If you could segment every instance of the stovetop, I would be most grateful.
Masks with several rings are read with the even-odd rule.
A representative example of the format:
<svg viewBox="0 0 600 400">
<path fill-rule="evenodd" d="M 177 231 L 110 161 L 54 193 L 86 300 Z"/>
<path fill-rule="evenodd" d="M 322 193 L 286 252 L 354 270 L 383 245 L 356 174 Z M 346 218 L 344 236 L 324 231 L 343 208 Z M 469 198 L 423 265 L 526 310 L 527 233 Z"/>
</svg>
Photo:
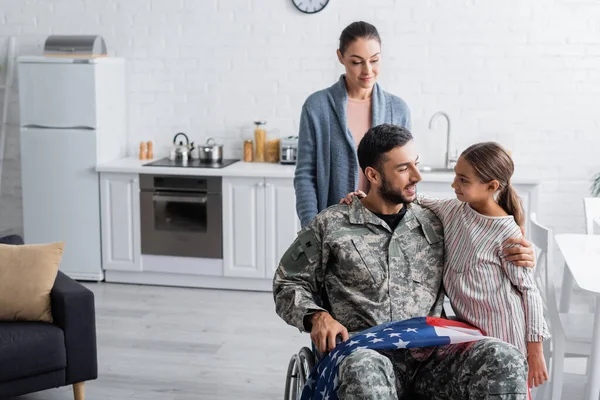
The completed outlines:
<svg viewBox="0 0 600 400">
<path fill-rule="evenodd" d="M 180 160 L 171 160 L 167 157 L 142 165 L 144 166 L 167 167 L 197 168 L 223 168 L 232 164 L 241 160 L 236 159 L 224 159 L 218 163 L 214 163 L 198 160 L 200 159 L 194 159 L 190 160 L 185 163 Z"/>
</svg>

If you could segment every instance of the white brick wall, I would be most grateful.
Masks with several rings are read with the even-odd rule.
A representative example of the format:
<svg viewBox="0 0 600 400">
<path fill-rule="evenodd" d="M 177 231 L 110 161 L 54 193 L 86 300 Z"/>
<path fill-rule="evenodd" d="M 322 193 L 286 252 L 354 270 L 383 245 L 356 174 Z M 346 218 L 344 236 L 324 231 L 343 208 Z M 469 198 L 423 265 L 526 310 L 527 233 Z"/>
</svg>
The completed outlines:
<svg viewBox="0 0 600 400">
<path fill-rule="evenodd" d="M 241 138 L 254 119 L 262 118 L 285 134 L 296 134 L 301 104 L 309 93 L 332 84 L 343 70 L 334 56 L 340 30 L 349 23 L 360 18 L 376 24 L 383 38 L 384 67 L 380 81 L 385 89 L 403 97 L 412 108 L 414 133 L 422 145 L 425 163 L 442 163 L 443 124 L 430 131 L 427 127 L 430 115 L 441 109 L 452 115 L 454 144 L 459 150 L 478 140 L 498 140 L 512 150 L 520 172 L 538 176 L 543 180 L 540 202 L 541 219 L 557 231 L 583 231 L 582 197 L 587 193 L 591 174 L 600 171 L 600 120 L 596 106 L 600 99 L 600 2 L 587 0 L 333 0 L 321 14 L 309 16 L 297 12 L 289 0 L 36 0 L 20 1 L 0 0 L 0 61 L 4 56 L 7 35 L 18 35 L 21 53 L 39 53 L 47 34 L 103 34 L 112 55 L 128 58 L 129 147 L 133 156 L 140 140 L 154 140 L 159 154 L 166 151 L 175 132 L 186 131 L 196 143 L 212 136 L 227 144 L 225 157 L 240 156 Z M 14 103 L 11 108 L 8 144 L 0 205 L 0 229 L 21 226 L 18 139 L 18 111 Z"/>
</svg>

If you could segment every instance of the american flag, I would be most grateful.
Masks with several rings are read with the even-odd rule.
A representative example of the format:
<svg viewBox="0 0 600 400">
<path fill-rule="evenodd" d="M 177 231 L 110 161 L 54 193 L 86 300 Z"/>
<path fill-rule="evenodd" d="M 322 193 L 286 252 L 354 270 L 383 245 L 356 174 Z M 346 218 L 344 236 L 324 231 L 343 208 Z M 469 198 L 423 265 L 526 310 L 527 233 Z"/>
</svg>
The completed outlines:
<svg viewBox="0 0 600 400">
<path fill-rule="evenodd" d="M 336 348 L 320 361 L 311 372 L 301 395 L 301 400 L 338 400 L 337 389 L 339 385 L 337 373 L 339 364 L 351 353 L 359 349 L 390 350 L 445 345 L 475 341 L 486 338 L 479 330 L 470 325 L 460 322 L 440 318 L 426 317 L 419 317 L 401 321 L 389 322 L 363 331 L 344 342 L 339 343 Z"/>
</svg>

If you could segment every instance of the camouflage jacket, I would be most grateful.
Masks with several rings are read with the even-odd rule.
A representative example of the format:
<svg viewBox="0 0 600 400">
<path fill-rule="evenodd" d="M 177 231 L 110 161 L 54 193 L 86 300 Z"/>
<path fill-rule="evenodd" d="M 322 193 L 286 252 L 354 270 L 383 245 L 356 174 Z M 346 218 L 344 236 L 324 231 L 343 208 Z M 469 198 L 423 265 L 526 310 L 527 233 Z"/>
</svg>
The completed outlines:
<svg viewBox="0 0 600 400">
<path fill-rule="evenodd" d="M 362 205 L 359 199 L 355 197 L 351 205 L 334 205 L 321 212 L 298 236 L 283 256 L 274 277 L 273 290 L 277 313 L 285 321 L 303 331 L 311 328 L 304 326 L 304 317 L 324 309 L 351 332 L 356 332 L 385 322 L 427 315 L 437 316 L 441 314 L 443 299 L 442 278 L 444 257 L 443 230 L 439 219 L 430 211 L 414 204 L 409 205 L 405 216 L 393 232 L 386 223 Z"/>
</svg>

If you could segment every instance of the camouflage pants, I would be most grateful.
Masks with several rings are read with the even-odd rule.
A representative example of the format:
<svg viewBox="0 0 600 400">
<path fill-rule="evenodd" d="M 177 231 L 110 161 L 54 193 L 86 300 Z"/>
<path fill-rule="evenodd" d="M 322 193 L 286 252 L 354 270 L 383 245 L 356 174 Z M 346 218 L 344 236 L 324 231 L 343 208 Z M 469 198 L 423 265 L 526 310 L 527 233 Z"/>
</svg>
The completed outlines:
<svg viewBox="0 0 600 400">
<path fill-rule="evenodd" d="M 435 347 L 377 352 L 369 349 L 361 349 L 348 356 L 340 365 L 338 372 L 339 383 L 338 395 L 341 400 L 365 399 L 380 400 L 396 399 L 475 400 L 527 400 L 527 361 L 517 348 L 497 340 L 487 339 L 475 342 Z"/>
</svg>

